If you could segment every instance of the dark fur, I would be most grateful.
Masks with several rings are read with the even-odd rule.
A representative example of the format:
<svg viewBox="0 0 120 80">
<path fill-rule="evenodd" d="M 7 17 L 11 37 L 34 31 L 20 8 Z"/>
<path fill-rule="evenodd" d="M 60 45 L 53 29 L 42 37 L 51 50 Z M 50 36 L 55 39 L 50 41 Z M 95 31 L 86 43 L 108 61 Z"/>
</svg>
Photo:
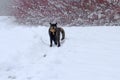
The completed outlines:
<svg viewBox="0 0 120 80">
<path fill-rule="evenodd" d="M 58 46 L 59 48 L 61 46 L 60 41 L 60 33 L 62 33 L 62 37 L 61 40 L 64 40 L 65 38 L 65 33 L 63 29 L 64 28 L 57 27 L 57 23 L 55 24 L 51 24 L 50 22 L 50 27 L 48 33 L 49 31 L 50 41 L 50 47 L 52 47 L 52 43 L 54 40 L 54 44 Z"/>
</svg>

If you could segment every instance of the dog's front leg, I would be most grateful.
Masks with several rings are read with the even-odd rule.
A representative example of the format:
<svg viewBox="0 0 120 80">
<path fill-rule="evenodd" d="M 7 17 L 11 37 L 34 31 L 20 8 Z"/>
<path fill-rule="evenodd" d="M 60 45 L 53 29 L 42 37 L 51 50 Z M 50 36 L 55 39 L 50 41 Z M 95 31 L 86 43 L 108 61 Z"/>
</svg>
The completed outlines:
<svg viewBox="0 0 120 80">
<path fill-rule="evenodd" d="M 52 39 L 50 37 L 50 47 L 52 47 Z"/>
</svg>

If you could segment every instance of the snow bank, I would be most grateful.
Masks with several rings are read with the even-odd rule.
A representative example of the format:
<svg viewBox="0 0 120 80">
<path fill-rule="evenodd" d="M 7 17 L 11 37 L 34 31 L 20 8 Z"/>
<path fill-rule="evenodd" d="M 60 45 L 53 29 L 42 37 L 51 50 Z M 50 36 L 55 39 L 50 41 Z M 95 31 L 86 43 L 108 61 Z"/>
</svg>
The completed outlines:
<svg viewBox="0 0 120 80">
<path fill-rule="evenodd" d="M 49 45 L 48 27 L 26 27 L 15 25 L 9 21 L 8 22 L 8 18 L 2 18 L 0 16 L 0 68 L 0 80 L 119 80 L 120 78 L 119 73 L 120 75 L 120 49 L 119 51 L 120 43 L 120 36 L 119 38 L 120 31 L 120 27 L 72 27 L 70 28 L 66 27 L 64 28 L 66 33 L 66 39 L 64 43 L 62 43 L 62 46 L 58 48 L 59 47 L 53 46 L 52 49 Z"/>
</svg>

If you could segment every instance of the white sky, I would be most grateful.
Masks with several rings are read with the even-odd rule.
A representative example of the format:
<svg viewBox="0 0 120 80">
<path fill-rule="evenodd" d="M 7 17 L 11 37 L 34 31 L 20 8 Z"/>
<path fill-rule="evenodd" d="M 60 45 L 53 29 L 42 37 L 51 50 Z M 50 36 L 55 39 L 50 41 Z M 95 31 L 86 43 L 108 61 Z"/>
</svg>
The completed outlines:
<svg viewBox="0 0 120 80">
<path fill-rule="evenodd" d="M 9 10 L 10 4 L 12 0 L 0 0 L 0 16 L 5 16 L 9 14 L 11 12 Z"/>
</svg>

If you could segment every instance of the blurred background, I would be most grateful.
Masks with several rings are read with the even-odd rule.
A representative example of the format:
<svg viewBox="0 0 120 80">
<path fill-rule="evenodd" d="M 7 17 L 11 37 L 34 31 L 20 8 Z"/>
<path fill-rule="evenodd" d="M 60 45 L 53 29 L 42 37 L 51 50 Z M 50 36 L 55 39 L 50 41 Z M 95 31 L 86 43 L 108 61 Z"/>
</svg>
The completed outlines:
<svg viewBox="0 0 120 80">
<path fill-rule="evenodd" d="M 93 26 L 119 26 L 120 24 L 120 0 L 1 0 L 0 3 L 0 15 L 2 16 L 11 15 L 15 17 L 16 18 L 16 22 L 24 24 L 37 25 L 45 25 L 49 23 L 50 22 L 57 22 L 62 25 L 77 26 L 82 26 L 86 25 Z"/>
<path fill-rule="evenodd" d="M 11 7 L 12 0 L 0 0 L 0 16 L 5 16 L 10 15 L 10 11 L 9 10 Z"/>
</svg>

